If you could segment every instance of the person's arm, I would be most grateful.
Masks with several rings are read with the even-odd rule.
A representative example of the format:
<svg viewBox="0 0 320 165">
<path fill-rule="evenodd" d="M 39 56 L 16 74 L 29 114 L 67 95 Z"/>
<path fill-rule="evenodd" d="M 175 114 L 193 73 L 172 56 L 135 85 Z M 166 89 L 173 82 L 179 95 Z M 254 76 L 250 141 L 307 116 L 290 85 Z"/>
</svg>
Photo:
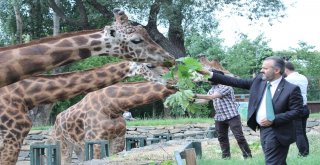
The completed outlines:
<svg viewBox="0 0 320 165">
<path fill-rule="evenodd" d="M 196 94 L 195 97 L 197 99 L 204 99 L 210 101 L 208 100 L 212 100 L 216 98 L 221 98 L 222 96 L 219 92 L 215 92 L 211 95 L 201 94 Z"/>
<path fill-rule="evenodd" d="M 222 75 L 216 72 L 220 72 L 221 71 L 213 70 L 211 72 L 206 70 L 197 70 L 197 72 L 204 75 L 208 75 L 210 78 L 207 80 L 217 84 L 221 84 L 229 86 L 241 88 L 246 89 L 250 89 L 253 82 L 255 78 L 259 77 L 260 78 L 262 76 L 258 76 L 254 78 L 246 79 L 242 79 L 228 76 Z"/>
</svg>

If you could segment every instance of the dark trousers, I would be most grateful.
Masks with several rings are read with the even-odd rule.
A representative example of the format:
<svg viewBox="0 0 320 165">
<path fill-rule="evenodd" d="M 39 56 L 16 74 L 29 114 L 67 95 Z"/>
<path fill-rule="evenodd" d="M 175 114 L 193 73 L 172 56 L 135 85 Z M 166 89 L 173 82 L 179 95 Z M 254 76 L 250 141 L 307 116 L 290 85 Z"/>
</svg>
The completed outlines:
<svg viewBox="0 0 320 165">
<path fill-rule="evenodd" d="M 289 145 L 285 146 L 281 144 L 280 143 L 277 139 L 274 132 L 271 127 L 261 127 L 260 130 L 260 135 L 262 148 L 265 156 L 265 164 L 268 165 L 286 165 L 286 160 L 289 148 Z"/>
<path fill-rule="evenodd" d="M 299 151 L 299 155 L 302 156 L 307 156 L 309 153 L 309 142 L 306 133 L 306 128 L 307 120 L 309 116 L 309 111 L 307 106 L 304 106 L 304 112 L 299 119 L 295 120 L 296 136 L 296 144 Z"/>
<path fill-rule="evenodd" d="M 215 121 L 215 127 L 218 135 L 218 139 L 222 152 L 222 158 L 227 158 L 231 156 L 230 150 L 230 146 L 228 134 L 229 128 L 229 126 L 231 130 L 236 139 L 239 146 L 243 154 L 244 159 L 245 158 L 252 157 L 251 155 L 251 151 L 245 138 L 243 134 L 241 120 L 240 121 L 240 116 L 237 116 L 230 119 L 223 121 Z"/>
</svg>

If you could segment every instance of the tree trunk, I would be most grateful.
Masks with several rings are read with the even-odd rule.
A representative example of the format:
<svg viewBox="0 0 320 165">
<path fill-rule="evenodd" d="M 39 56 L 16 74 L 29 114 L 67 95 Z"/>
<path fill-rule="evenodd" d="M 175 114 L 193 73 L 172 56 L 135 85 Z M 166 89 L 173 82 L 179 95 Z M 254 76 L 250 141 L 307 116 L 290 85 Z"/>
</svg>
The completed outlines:
<svg viewBox="0 0 320 165">
<path fill-rule="evenodd" d="M 155 119 L 156 117 L 156 110 L 157 110 L 156 106 L 156 102 L 153 102 L 152 105 L 152 118 Z"/>
<path fill-rule="evenodd" d="M 182 56 L 176 57 L 177 58 L 184 57 L 186 53 L 186 52 L 184 44 L 184 32 L 182 27 L 183 15 L 181 9 L 179 10 L 173 9 L 172 12 L 173 12 L 171 17 L 169 17 L 169 28 L 168 37 L 171 43 L 174 45 L 184 53 Z"/>
<path fill-rule="evenodd" d="M 33 122 L 33 126 L 45 126 L 50 124 L 49 121 L 51 112 L 54 104 L 44 104 L 46 105 L 42 105 L 35 107 L 28 112 L 29 115 Z"/>
<path fill-rule="evenodd" d="M 53 36 L 55 36 L 59 34 L 60 32 L 60 18 L 56 12 L 53 12 Z M 55 0 L 55 2 L 59 8 L 60 5 L 60 0 Z"/>
<path fill-rule="evenodd" d="M 73 24 L 72 25 L 81 27 L 83 29 L 88 29 L 90 28 L 86 11 L 86 9 L 83 4 L 83 1 L 79 0 L 76 0 L 75 2 L 76 7 L 79 11 L 80 15 L 80 19 L 79 20 L 75 20 L 72 18 L 67 17 L 64 12 L 63 9 L 58 6 L 55 0 L 48 0 L 48 4 L 57 15 L 64 21 L 69 24 Z"/>
<path fill-rule="evenodd" d="M 163 2 L 162 0 L 156 0 L 152 5 L 150 9 L 148 23 L 145 27 L 152 39 L 162 47 L 176 58 L 185 57 L 186 55 L 184 45 L 184 43 L 178 43 L 178 41 L 175 42 L 177 43 L 173 43 L 169 37 L 169 41 L 162 33 L 161 34 L 157 28 L 157 15 L 159 14 L 160 8 L 160 7 Z M 177 46 L 177 45 L 174 44 L 182 45 L 182 48 Z M 169 32 L 170 34 L 170 30 L 169 28 Z"/>
<path fill-rule="evenodd" d="M 165 107 L 164 108 L 164 118 L 170 118 L 170 109 Z"/>
<path fill-rule="evenodd" d="M 12 4 L 14 9 L 16 20 L 16 26 L 17 30 L 16 35 L 16 42 L 18 43 L 22 43 L 22 30 L 23 24 L 22 22 L 20 10 L 19 10 L 20 8 L 18 3 L 17 0 L 12 0 Z"/>
</svg>

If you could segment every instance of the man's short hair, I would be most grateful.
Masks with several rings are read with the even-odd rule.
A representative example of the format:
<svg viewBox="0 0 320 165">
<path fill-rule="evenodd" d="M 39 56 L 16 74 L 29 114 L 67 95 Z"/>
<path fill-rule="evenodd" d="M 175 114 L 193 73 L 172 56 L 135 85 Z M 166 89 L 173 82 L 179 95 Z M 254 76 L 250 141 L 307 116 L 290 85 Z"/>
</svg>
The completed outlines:
<svg viewBox="0 0 320 165">
<path fill-rule="evenodd" d="M 286 62 L 285 64 L 285 68 L 291 71 L 294 71 L 295 69 L 294 65 L 290 62 Z"/>
<path fill-rule="evenodd" d="M 270 60 L 274 61 L 274 67 L 276 67 L 280 69 L 280 74 L 282 75 L 284 73 L 285 67 L 285 63 L 283 59 L 284 58 L 282 58 L 275 56 L 271 56 L 269 57 L 268 57 L 264 60 Z"/>
</svg>

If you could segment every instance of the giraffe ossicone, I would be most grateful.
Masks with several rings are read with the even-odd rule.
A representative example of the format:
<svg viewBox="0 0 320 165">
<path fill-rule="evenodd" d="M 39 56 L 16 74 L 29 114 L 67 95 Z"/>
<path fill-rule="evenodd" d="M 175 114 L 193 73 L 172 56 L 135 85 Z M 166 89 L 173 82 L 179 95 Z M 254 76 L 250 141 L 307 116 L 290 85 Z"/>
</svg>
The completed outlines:
<svg viewBox="0 0 320 165">
<path fill-rule="evenodd" d="M 24 44 L 16 45 L 0 48 L 0 87 L 13 83 L 28 77 L 51 69 L 60 66 L 79 60 L 93 56 L 102 55 L 107 55 L 119 57 L 130 61 L 150 63 L 157 65 L 171 65 L 175 63 L 175 58 L 155 42 L 151 38 L 145 29 L 141 26 L 134 26 L 130 24 L 126 15 L 123 11 L 117 9 L 113 11 L 116 20 L 113 24 L 102 29 L 82 31 L 63 34 L 53 37 L 44 38 Z"/>
</svg>

